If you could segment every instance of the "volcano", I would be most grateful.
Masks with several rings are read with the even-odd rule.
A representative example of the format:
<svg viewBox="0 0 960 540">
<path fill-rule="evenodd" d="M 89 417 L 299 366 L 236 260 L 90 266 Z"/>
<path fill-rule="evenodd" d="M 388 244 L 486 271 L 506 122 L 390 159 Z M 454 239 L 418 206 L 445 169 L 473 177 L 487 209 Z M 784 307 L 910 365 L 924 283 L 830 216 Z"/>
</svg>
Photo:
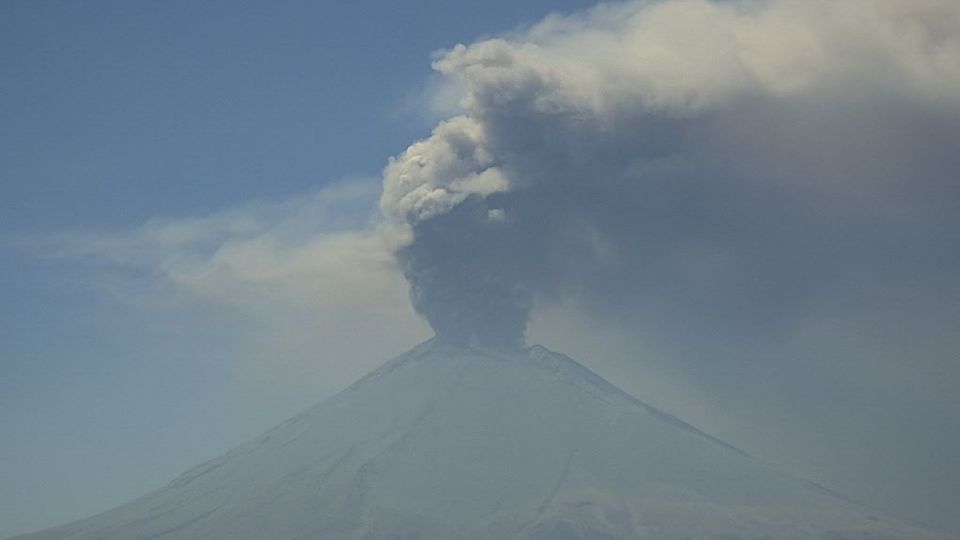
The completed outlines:
<svg viewBox="0 0 960 540">
<path fill-rule="evenodd" d="M 20 540 L 348 540 L 508 539 L 549 540 L 678 539 L 930 539 L 947 537 L 886 518 L 815 484 L 793 477 L 629 395 L 571 359 L 538 346 L 512 350 L 452 347 L 433 339 L 401 355 L 333 397 L 309 409 L 241 447 L 185 473 L 160 490 L 103 514 L 53 529 L 16 537 Z"/>
</svg>

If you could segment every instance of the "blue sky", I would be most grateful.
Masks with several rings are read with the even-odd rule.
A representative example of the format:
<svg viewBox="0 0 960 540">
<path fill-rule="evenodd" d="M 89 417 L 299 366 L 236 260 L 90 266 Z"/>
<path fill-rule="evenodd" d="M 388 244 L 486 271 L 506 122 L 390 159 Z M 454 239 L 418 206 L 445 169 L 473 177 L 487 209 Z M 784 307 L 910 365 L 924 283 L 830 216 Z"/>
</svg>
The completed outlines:
<svg viewBox="0 0 960 540">
<path fill-rule="evenodd" d="M 4 230 L 25 231 L 129 225 L 158 214 L 184 216 L 253 199 L 292 196 L 325 181 L 357 173 L 377 174 L 385 159 L 430 128 L 414 109 L 429 73 L 431 51 L 538 19 L 550 10 L 587 6 L 587 2 L 470 3 L 466 2 L 352 2 L 349 6 L 312 2 L 245 3 L 221 2 L 128 3 L 120 2 L 6 2 L 3 8 L 3 93 Z"/>
<path fill-rule="evenodd" d="M 134 228 L 151 218 L 189 218 L 257 202 L 281 202 L 345 178 L 365 176 L 374 184 L 387 158 L 428 132 L 433 120 L 424 97 L 431 84 L 430 58 L 434 50 L 537 20 L 551 10 L 584 7 L 589 2 L 390 2 L 10 2 L 0 5 L 0 234 L 4 239 L 0 260 L 0 433 L 0 537 L 100 511 L 163 484 L 179 472 L 226 449 L 309 403 L 306 390 L 290 398 L 272 393 L 260 395 L 230 378 L 231 333 L 150 313 L 108 294 L 90 273 L 37 255 L 26 238 L 77 231 L 112 231 Z M 348 381 L 333 376 L 331 384 L 316 390 L 316 399 Z"/>
<path fill-rule="evenodd" d="M 756 455 L 897 515 L 960 531 L 954 510 L 960 502 L 960 403 L 957 399 L 960 247 L 955 141 L 960 137 L 960 16 L 951 0 L 813 0 L 625 2 L 567 18 L 544 15 L 588 8 L 590 1 L 386 2 L 23 2 L 0 3 L 0 437 L 0 537 L 83 517 L 144 494 L 336 391 L 432 333 L 410 303 L 402 269 L 419 287 L 415 307 L 441 324 L 466 305 L 473 319 L 453 333 L 522 336 L 575 357 L 629 391 Z M 407 246 L 402 264 L 392 253 Z"/>
</svg>

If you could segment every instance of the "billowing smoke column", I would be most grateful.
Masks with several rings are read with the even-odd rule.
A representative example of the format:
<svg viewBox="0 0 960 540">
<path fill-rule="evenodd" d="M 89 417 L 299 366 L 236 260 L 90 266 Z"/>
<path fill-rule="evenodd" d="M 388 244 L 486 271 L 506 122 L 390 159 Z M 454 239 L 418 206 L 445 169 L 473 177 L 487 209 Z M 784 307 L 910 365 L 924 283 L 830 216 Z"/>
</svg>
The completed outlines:
<svg viewBox="0 0 960 540">
<path fill-rule="evenodd" d="M 519 245 L 506 226 L 502 210 L 491 209 L 484 198 L 507 189 L 508 183 L 485 143 L 483 125 L 467 117 L 459 117 L 438 126 L 431 138 L 411 146 L 402 157 L 391 162 L 385 172 L 386 182 L 382 205 L 385 213 L 398 222 L 408 224 L 413 228 L 414 241 L 399 251 L 399 257 L 411 286 L 411 299 L 417 311 L 427 318 L 440 339 L 460 345 L 516 346 L 522 343 L 527 318 L 532 305 L 532 292 L 525 284 L 520 267 L 523 261 L 510 247 Z"/>
<path fill-rule="evenodd" d="M 481 198 L 472 196 L 449 212 L 419 223 L 414 228 L 416 242 L 400 250 L 399 257 L 411 286 L 411 298 L 417 311 L 425 316 L 440 338 L 458 345 L 481 345 L 503 347 L 517 346 L 523 343 L 523 334 L 532 304 L 532 293 L 521 267 L 524 257 L 515 250 L 521 246 L 510 234 L 510 228 L 501 223 L 497 212 L 488 209 Z"/>
<path fill-rule="evenodd" d="M 960 140 L 960 13 L 954 0 L 742 1 L 671 0 L 602 6 L 582 15 L 550 18 L 518 35 L 453 48 L 433 65 L 462 91 L 462 114 L 438 125 L 429 137 L 412 145 L 385 168 L 381 210 L 391 222 L 412 232 L 412 241 L 399 251 L 414 305 L 441 338 L 457 344 L 521 345 L 533 302 L 573 296 L 583 308 L 612 316 L 625 313 L 649 326 L 682 327 L 692 335 L 708 333 L 774 335 L 811 296 L 864 278 L 880 289 L 901 278 L 906 263 L 888 264 L 891 257 L 912 257 L 909 271 L 915 276 L 933 252 L 902 249 L 926 231 L 957 230 L 956 213 L 947 210 L 957 193 L 951 141 Z M 939 265 L 955 265 L 957 256 L 938 251 Z"/>
</svg>

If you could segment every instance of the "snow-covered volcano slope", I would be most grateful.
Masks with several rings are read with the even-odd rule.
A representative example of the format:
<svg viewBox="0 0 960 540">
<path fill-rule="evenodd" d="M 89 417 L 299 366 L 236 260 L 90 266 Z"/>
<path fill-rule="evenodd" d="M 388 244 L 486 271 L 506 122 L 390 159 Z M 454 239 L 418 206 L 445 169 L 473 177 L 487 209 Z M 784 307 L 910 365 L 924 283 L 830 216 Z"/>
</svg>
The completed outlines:
<svg viewBox="0 0 960 540">
<path fill-rule="evenodd" d="M 58 528 L 18 537 L 22 540 L 213 540 L 552 539 L 908 539 L 942 538 L 933 533 L 872 516 L 867 510 L 815 486 L 780 473 L 724 443 L 625 394 L 569 358 L 538 347 L 508 353 L 457 349 L 430 341 L 397 358 L 344 391 L 222 457 L 188 471 L 165 488 L 112 511 Z"/>
</svg>

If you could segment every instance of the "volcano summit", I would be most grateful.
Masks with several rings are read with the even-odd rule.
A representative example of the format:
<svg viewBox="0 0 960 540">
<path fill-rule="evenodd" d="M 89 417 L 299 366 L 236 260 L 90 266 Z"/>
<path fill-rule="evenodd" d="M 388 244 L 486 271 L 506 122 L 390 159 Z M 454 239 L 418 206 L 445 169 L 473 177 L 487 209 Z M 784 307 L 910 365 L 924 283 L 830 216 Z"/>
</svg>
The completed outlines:
<svg viewBox="0 0 960 540">
<path fill-rule="evenodd" d="M 214 540 L 536 539 L 551 540 L 598 539 L 936 539 L 939 535 L 874 515 L 867 509 L 811 483 L 791 477 L 669 415 L 635 399 L 571 359 L 538 346 L 511 350 L 454 347 L 433 339 L 392 360 L 346 390 L 291 419 L 245 445 L 189 471 L 160 490 L 106 513 L 57 528 L 21 536 L 17 540 Z"/>
</svg>

